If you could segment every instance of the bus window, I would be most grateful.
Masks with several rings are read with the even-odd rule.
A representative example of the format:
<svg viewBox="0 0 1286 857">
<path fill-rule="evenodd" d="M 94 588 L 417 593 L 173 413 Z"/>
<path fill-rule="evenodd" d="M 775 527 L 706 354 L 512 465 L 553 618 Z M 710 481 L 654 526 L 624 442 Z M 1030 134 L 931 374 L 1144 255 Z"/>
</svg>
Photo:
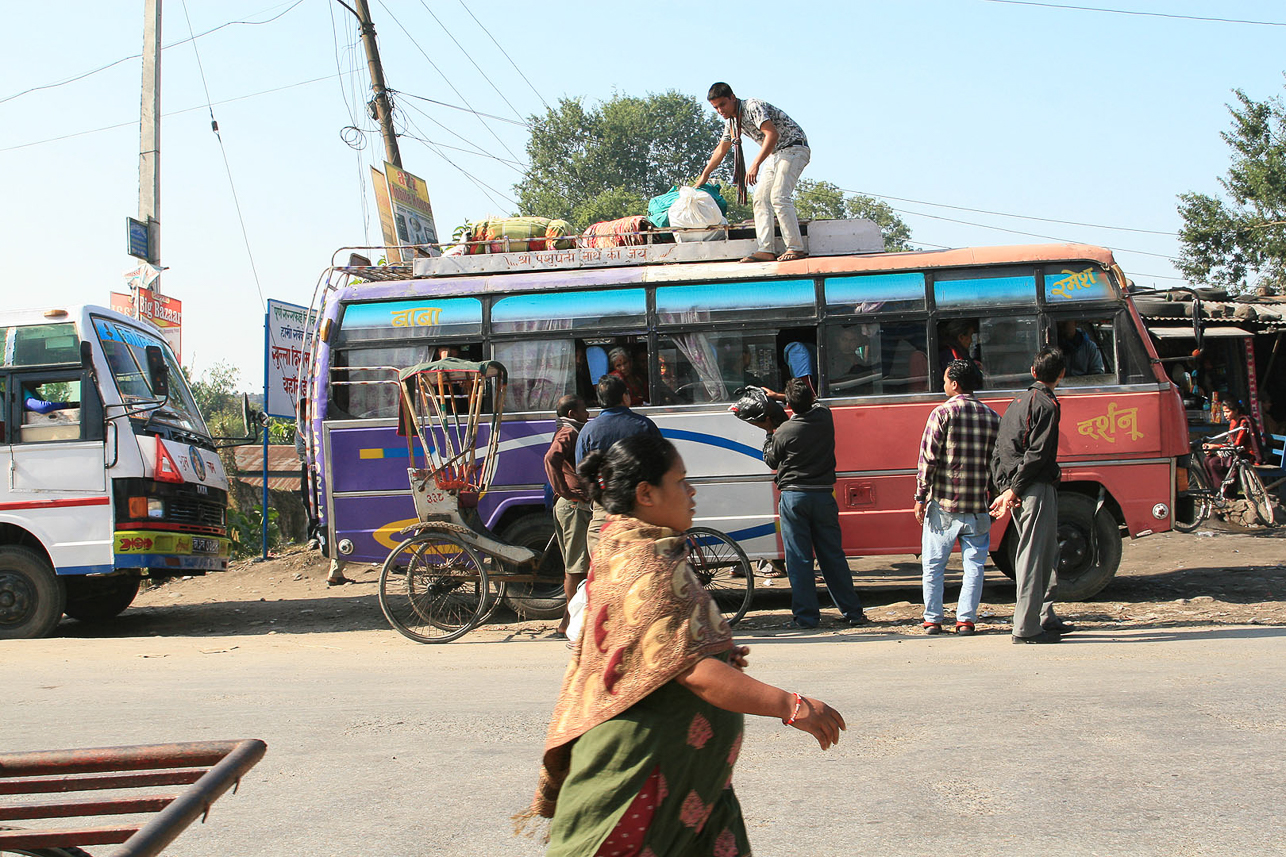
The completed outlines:
<svg viewBox="0 0 1286 857">
<path fill-rule="evenodd" d="M 11 330 L 4 344 L 4 364 L 14 366 L 31 366 L 55 364 L 80 364 L 79 341 L 74 325 L 70 323 L 54 323 L 52 324 L 20 325 Z"/>
<path fill-rule="evenodd" d="M 779 391 L 780 383 L 776 352 L 776 334 L 772 332 L 736 332 L 675 333 L 658 337 L 658 360 L 659 382 L 656 388 L 658 404 L 686 404 L 731 401 L 735 390 L 750 384 Z"/>
<path fill-rule="evenodd" d="M 827 394 L 856 395 L 901 394 L 928 391 L 928 365 L 924 324 L 915 322 L 872 322 L 834 325 L 828 328 L 826 342 Z"/>
<path fill-rule="evenodd" d="M 331 379 L 331 395 L 327 418 L 335 419 L 397 418 L 400 399 L 398 372 L 402 369 L 431 359 L 431 347 L 426 341 L 412 345 L 346 349 L 337 352 Z"/>
<path fill-rule="evenodd" d="M 494 342 L 492 356 L 509 370 L 505 409 L 515 411 L 552 411 L 559 398 L 577 389 L 576 380 L 577 357 L 585 353 L 584 346 L 578 346 L 571 339 L 543 339 L 503 342 Z"/>
<path fill-rule="evenodd" d="M 1111 384 L 1116 382 L 1113 323 L 1111 319 L 1088 319 L 1072 317 L 1053 318 L 1054 336 L 1059 348 L 1063 351 L 1067 366 L 1064 385 L 1082 385 Z"/>
<path fill-rule="evenodd" d="M 58 380 L 20 379 L 17 384 L 19 391 L 19 405 L 22 415 L 18 441 L 22 443 L 36 443 L 81 439 L 80 380 Z"/>
<path fill-rule="evenodd" d="M 4 445 L 8 444 L 6 406 L 8 401 L 6 396 L 7 382 L 7 377 L 0 376 L 0 445 Z M 4 331 L 0 329 L 0 338 L 3 338 Z"/>
<path fill-rule="evenodd" d="M 1028 316 L 982 318 L 980 322 L 978 336 L 978 356 L 984 375 L 984 385 L 986 389 L 1024 389 L 1032 383 L 1031 368 L 1033 359 L 1040 346 L 1038 319 Z"/>
</svg>

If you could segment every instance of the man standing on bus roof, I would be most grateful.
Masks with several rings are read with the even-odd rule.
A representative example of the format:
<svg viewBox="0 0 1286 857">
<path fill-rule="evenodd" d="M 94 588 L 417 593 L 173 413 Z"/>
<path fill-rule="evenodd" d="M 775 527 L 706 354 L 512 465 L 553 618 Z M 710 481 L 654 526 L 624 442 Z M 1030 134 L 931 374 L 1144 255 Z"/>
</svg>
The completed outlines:
<svg viewBox="0 0 1286 857">
<path fill-rule="evenodd" d="M 742 262 L 769 261 L 792 261 L 806 257 L 793 197 L 796 184 L 811 155 L 806 135 L 797 123 L 775 106 L 759 99 L 738 99 L 728 83 L 718 82 L 710 87 L 707 98 L 718 114 L 727 121 L 727 128 L 704 170 L 693 186 L 700 187 L 719 166 L 730 148 L 735 148 L 734 177 L 738 187 L 738 202 L 745 204 L 745 185 L 757 186 L 754 194 L 753 207 L 758 251 L 744 258 Z M 754 161 L 747 166 L 742 148 L 742 136 L 748 136 L 761 147 Z M 774 215 L 781 231 L 786 250 L 779 258 L 775 251 Z"/>
<path fill-rule="evenodd" d="M 1053 391 L 1066 375 L 1065 357 L 1059 348 L 1047 345 L 1036 354 L 1031 370 L 1035 383 L 1008 406 L 1002 419 L 991 463 L 992 480 L 1002 492 L 993 502 L 989 512 L 996 518 L 1011 510 L 1018 540 L 1015 567 L 1017 594 L 1012 627 L 1013 643 L 1059 643 L 1060 635 L 1076 629 L 1054 615 L 1053 604 L 1056 596 L 1059 549 L 1057 530 L 1058 506 L 1056 484 L 1062 474 L 1056 460 L 1059 437 L 1060 405 Z"/>
<path fill-rule="evenodd" d="M 649 433 L 660 435 L 660 431 L 652 420 L 631 410 L 632 401 L 626 383 L 615 375 L 610 374 L 601 376 L 597 385 L 597 397 L 602 410 L 580 433 L 575 445 L 575 457 L 577 465 L 593 450 L 606 452 L 616 441 L 636 434 Z M 591 519 L 587 531 L 587 544 L 590 557 L 597 546 L 607 512 L 600 504 L 594 503 Z"/>
<path fill-rule="evenodd" d="M 953 360 L 944 371 L 943 384 L 948 400 L 930 414 L 921 439 L 913 514 L 922 527 L 922 553 L 924 608 L 923 627 L 928 635 L 940 634 L 945 616 L 943 605 L 945 567 L 954 544 L 959 540 L 965 572 L 956 611 L 955 632 L 960 635 L 974 635 L 977 612 L 982 592 L 985 562 L 988 554 L 991 519 L 989 512 L 989 466 L 1000 423 L 999 415 L 972 395 L 983 384 L 981 373 L 971 359 Z"/>
<path fill-rule="evenodd" d="M 563 557 L 565 570 L 564 589 L 569 605 L 580 582 L 586 579 L 589 568 L 587 532 L 591 516 L 591 506 L 575 472 L 575 448 L 578 437 L 589 418 L 584 401 L 576 395 L 565 395 L 556 404 L 557 427 L 551 444 L 544 457 L 545 472 L 555 497 L 554 514 L 558 544 Z M 570 619 L 566 609 L 557 629 L 558 634 L 565 636 Z"/>
<path fill-rule="evenodd" d="M 807 378 L 793 378 L 786 386 L 786 399 L 794 415 L 774 430 L 768 423 L 760 424 L 768 432 L 763 449 L 765 463 L 776 471 L 775 481 L 779 490 L 779 516 L 788 577 L 791 583 L 793 619 L 788 628 L 817 628 L 820 618 L 814 571 L 814 555 L 832 599 L 841 612 L 843 623 L 856 626 L 868 623 L 853 585 L 852 574 L 843 550 L 837 503 L 834 494 L 836 471 L 834 423 L 830 409 L 816 403 L 813 390 Z"/>
</svg>

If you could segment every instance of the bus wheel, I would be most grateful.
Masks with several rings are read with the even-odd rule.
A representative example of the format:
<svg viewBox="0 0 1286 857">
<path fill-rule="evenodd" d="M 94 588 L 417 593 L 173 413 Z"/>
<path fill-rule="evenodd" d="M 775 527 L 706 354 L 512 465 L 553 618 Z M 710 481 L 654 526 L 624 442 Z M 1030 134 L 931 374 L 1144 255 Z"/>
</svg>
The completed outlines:
<svg viewBox="0 0 1286 857">
<path fill-rule="evenodd" d="M 0 639 L 22 639 L 48 636 L 62 617 L 65 603 L 65 588 L 62 580 L 58 578 L 48 560 L 38 552 L 23 546 L 8 545 L 0 547 Z"/>
<path fill-rule="evenodd" d="M 1104 508 L 1095 513 L 1096 502 L 1094 498 L 1074 492 L 1060 492 L 1058 496 L 1058 534 L 1059 550 L 1057 599 L 1066 602 L 1083 601 L 1095 595 L 1108 585 L 1115 575 L 1122 555 L 1122 541 L 1117 522 L 1110 512 Z"/>
<path fill-rule="evenodd" d="M 504 602 L 523 620 L 545 620 L 562 619 L 566 605 L 566 597 L 564 588 L 564 565 L 555 537 L 555 522 L 550 514 L 530 514 L 519 518 L 501 531 L 498 535 L 503 541 L 528 548 L 542 555 L 537 564 L 537 575 L 539 579 L 534 582 L 504 582 Z M 530 572 L 524 569 L 515 573 Z"/>
<path fill-rule="evenodd" d="M 996 550 L 991 551 L 989 555 L 995 567 L 1011 580 L 1016 578 L 1016 554 L 1017 540 L 1013 523 L 1007 527 L 1001 542 Z"/>
<path fill-rule="evenodd" d="M 140 579 L 131 575 L 100 577 L 70 576 L 65 579 L 66 593 L 65 615 L 83 622 L 101 622 L 116 617 L 131 604 L 139 590 Z"/>
</svg>

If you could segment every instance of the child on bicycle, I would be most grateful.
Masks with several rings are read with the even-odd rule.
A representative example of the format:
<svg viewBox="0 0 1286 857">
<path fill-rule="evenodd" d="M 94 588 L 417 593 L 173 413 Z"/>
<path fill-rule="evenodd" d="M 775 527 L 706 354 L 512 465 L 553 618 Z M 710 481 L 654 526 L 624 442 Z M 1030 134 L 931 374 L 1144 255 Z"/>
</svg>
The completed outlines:
<svg viewBox="0 0 1286 857">
<path fill-rule="evenodd" d="M 1222 402 L 1222 414 L 1229 428 L 1222 443 L 1213 444 L 1209 443 L 1203 444 L 1204 450 L 1230 449 L 1243 460 L 1255 463 L 1262 461 L 1258 433 L 1251 419 L 1240 401 L 1229 399 Z M 1206 468 L 1214 486 L 1221 486 L 1231 466 L 1231 461 L 1225 455 L 1211 455 L 1206 458 Z M 1236 488 L 1235 484 L 1230 484 L 1222 488 L 1224 496 L 1229 499 L 1235 499 Z"/>
</svg>

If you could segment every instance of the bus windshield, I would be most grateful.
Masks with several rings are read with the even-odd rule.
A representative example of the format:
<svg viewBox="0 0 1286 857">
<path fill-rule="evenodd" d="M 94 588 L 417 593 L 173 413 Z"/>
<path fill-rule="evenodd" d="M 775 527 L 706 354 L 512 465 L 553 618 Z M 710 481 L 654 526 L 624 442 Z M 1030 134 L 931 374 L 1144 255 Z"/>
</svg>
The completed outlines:
<svg viewBox="0 0 1286 857">
<path fill-rule="evenodd" d="M 93 324 L 123 403 L 127 405 L 144 404 L 157 401 L 150 384 L 147 371 L 146 346 L 157 345 L 164 355 L 169 375 L 169 396 L 164 406 L 135 415 L 137 419 L 155 421 L 208 438 L 209 433 L 183 374 L 170 348 L 161 338 L 137 328 L 99 317 L 94 317 Z"/>
</svg>

